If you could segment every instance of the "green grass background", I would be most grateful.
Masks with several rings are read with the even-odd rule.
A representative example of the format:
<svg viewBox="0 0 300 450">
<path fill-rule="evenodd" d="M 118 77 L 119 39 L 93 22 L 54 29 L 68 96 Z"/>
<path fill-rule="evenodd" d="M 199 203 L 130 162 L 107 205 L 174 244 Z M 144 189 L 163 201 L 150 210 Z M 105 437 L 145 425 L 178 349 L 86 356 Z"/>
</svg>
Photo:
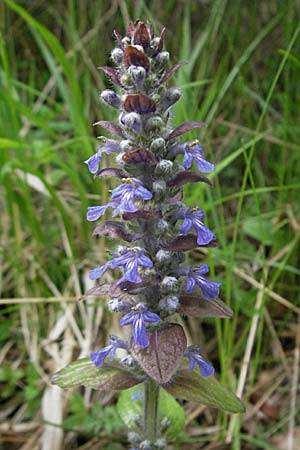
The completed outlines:
<svg viewBox="0 0 300 450">
<path fill-rule="evenodd" d="M 9 422 L 18 408 L 24 407 L 22 420 L 43 423 L 40 413 L 40 402 L 54 363 L 42 345 L 64 309 L 60 300 L 56 303 L 48 300 L 63 297 L 70 301 L 79 332 L 85 337 L 86 315 L 95 314 L 97 303 L 80 304 L 79 310 L 71 300 L 86 290 L 88 269 L 105 259 L 104 248 L 110 241 L 97 243 L 91 236 L 92 228 L 85 220 L 86 206 L 104 203 L 111 182 L 94 181 L 82 161 L 92 154 L 97 142 L 92 122 L 115 117 L 99 101 L 99 90 L 110 86 L 108 80 L 95 68 L 109 63 L 109 53 L 113 46 L 113 28 L 124 34 L 129 19 L 139 18 L 152 21 L 157 32 L 166 26 L 165 47 L 171 54 L 171 62 L 188 61 L 170 82 L 183 87 L 183 97 L 174 109 L 176 125 L 191 119 L 204 121 L 207 125 L 203 133 L 189 133 L 202 141 L 208 159 L 216 164 L 213 189 L 194 185 L 186 189 L 186 203 L 203 207 L 210 227 L 217 235 L 219 246 L 208 253 L 211 277 L 224 282 L 221 297 L 235 312 L 231 321 L 187 321 L 186 326 L 192 340 L 202 343 L 207 355 L 214 363 L 223 381 L 235 391 L 242 367 L 242 362 L 257 315 L 258 325 L 255 332 L 243 397 L 248 413 L 255 406 L 263 375 L 269 388 L 282 373 L 283 379 L 271 396 L 278 401 L 275 419 L 258 408 L 252 415 L 238 418 L 233 429 L 230 449 L 282 448 L 276 439 L 291 430 L 291 420 L 295 417 L 294 430 L 299 426 L 299 403 L 292 407 L 293 368 L 299 336 L 299 252 L 300 220 L 299 213 L 300 183 L 300 88 L 300 5 L 298 0 L 266 0 L 162 1 L 40 0 L 23 1 L 3 0 L 0 5 L 0 204 L 1 211 L 0 276 L 1 301 L 0 340 L 4 349 L 0 379 L 3 384 L 2 406 L 6 409 L 15 398 L 18 405 L 4 419 Z M 224 448 L 206 446 L 210 441 L 224 443 L 231 417 L 202 412 L 192 417 L 195 406 L 186 405 L 190 419 L 187 431 L 175 448 Z M 80 427 L 76 420 L 73 428 L 81 431 L 66 448 L 79 448 L 100 434 L 106 443 L 85 448 L 126 448 L 123 435 L 124 446 L 108 443 L 111 432 L 106 426 Z M 103 344 L 114 323 L 104 309 L 99 335 L 90 337 L 91 346 Z M 71 418 L 80 408 L 91 410 L 74 397 Z M 216 431 L 201 435 L 196 431 L 217 424 Z M 99 413 L 92 410 L 90 421 L 102 424 Z M 12 441 L 3 445 L 5 449 L 22 448 Z M 78 342 L 73 349 L 73 357 L 78 356 L 82 347 Z M 190 257 L 200 261 L 204 255 L 196 251 Z M 260 294 L 259 311 L 255 306 Z"/>
</svg>

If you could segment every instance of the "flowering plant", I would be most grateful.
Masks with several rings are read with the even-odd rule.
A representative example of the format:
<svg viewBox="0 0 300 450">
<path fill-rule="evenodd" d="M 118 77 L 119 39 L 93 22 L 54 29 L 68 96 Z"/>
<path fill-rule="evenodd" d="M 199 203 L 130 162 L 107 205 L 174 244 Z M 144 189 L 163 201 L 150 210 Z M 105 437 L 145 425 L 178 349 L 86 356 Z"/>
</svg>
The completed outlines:
<svg viewBox="0 0 300 450">
<path fill-rule="evenodd" d="M 117 91 L 107 89 L 101 93 L 102 100 L 120 113 L 118 123 L 101 121 L 96 124 L 107 130 L 114 139 L 102 138 L 104 144 L 85 162 L 90 172 L 96 177 L 111 176 L 121 180 L 119 186 L 112 190 L 109 202 L 104 205 L 88 207 L 87 221 L 96 221 L 110 208 L 119 219 L 106 221 L 95 227 L 94 234 L 123 240 L 127 244 L 118 246 L 106 263 L 90 271 L 90 280 L 101 280 L 107 270 L 117 269 L 121 276 L 118 280 L 110 284 L 103 282 L 92 288 L 86 295 L 109 295 L 108 309 L 121 315 L 119 324 L 131 327 L 131 337 L 127 341 L 112 335 L 108 345 L 92 352 L 89 358 L 79 360 L 54 375 L 52 381 L 62 387 L 82 385 L 104 390 L 131 390 L 132 402 L 137 401 L 143 396 L 143 409 L 133 422 L 129 423 L 131 405 L 127 402 L 125 412 L 120 401 L 120 413 L 132 430 L 129 436 L 135 449 L 153 449 L 164 448 L 172 426 L 172 418 L 160 414 L 159 402 L 168 401 L 169 394 L 179 399 L 194 400 L 231 412 L 243 412 L 243 407 L 239 400 L 215 379 L 213 366 L 200 354 L 200 345 L 188 345 L 183 327 L 177 323 L 175 314 L 198 317 L 231 317 L 232 311 L 218 298 L 220 283 L 207 278 L 208 268 L 207 264 L 189 265 L 186 261 L 186 252 L 197 247 L 212 247 L 215 242 L 215 234 L 204 224 L 204 212 L 196 206 L 191 209 L 183 203 L 183 188 L 186 183 L 211 183 L 203 174 L 214 171 L 214 165 L 205 159 L 203 149 L 197 140 L 181 142 L 177 139 L 188 131 L 203 127 L 203 123 L 194 121 L 186 122 L 175 128 L 172 107 L 181 97 L 181 89 L 167 86 L 168 80 L 183 63 L 179 63 L 166 70 L 170 54 L 162 49 L 164 30 L 156 37 L 152 26 L 138 20 L 130 24 L 125 38 L 115 31 L 118 46 L 110 53 L 116 68 L 100 67 L 117 87 Z M 103 154 L 116 154 L 117 168 L 98 168 Z M 128 354 L 120 360 L 115 356 L 120 348 Z M 145 386 L 143 394 L 133 386 Z M 195 162 L 198 171 L 190 170 Z M 177 415 L 181 406 L 176 403 Z"/>
</svg>

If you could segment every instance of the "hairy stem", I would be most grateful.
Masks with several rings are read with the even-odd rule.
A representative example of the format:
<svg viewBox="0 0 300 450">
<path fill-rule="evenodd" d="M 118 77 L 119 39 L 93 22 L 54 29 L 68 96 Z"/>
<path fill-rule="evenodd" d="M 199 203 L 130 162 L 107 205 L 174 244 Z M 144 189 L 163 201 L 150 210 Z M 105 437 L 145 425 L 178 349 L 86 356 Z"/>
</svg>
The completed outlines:
<svg viewBox="0 0 300 450">
<path fill-rule="evenodd" d="M 144 431 L 145 439 L 153 443 L 156 440 L 158 431 L 158 412 L 159 390 L 159 386 L 154 381 L 150 380 L 145 383 L 145 392 L 144 415 Z"/>
</svg>

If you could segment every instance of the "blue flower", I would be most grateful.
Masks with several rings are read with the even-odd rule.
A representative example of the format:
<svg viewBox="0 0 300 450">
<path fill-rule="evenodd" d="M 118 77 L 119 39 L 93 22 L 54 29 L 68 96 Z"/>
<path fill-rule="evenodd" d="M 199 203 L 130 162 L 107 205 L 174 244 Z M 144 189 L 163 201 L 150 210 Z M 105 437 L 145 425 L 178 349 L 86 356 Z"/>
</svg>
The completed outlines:
<svg viewBox="0 0 300 450">
<path fill-rule="evenodd" d="M 152 193 L 143 187 L 139 180 L 131 178 L 122 179 L 123 183 L 112 191 L 112 200 L 117 206 L 115 210 L 114 216 L 121 212 L 135 212 L 139 209 L 134 204 L 135 197 L 144 200 L 150 200 L 152 197 Z"/>
<path fill-rule="evenodd" d="M 129 249 L 126 253 L 116 257 L 112 259 L 103 265 L 96 268 L 90 271 L 89 276 L 90 280 L 95 280 L 101 278 L 108 268 L 122 267 L 124 271 L 123 277 L 118 281 L 118 284 L 125 280 L 136 283 L 140 283 L 142 280 L 138 272 L 138 267 L 140 266 L 144 267 L 151 268 L 153 265 L 152 261 L 145 255 L 143 250 L 138 247 L 134 247 Z"/>
<path fill-rule="evenodd" d="M 150 200 L 152 197 L 152 193 L 143 187 L 141 183 L 137 179 L 133 178 L 126 178 L 122 179 L 123 183 L 116 188 L 112 192 L 112 200 L 105 205 L 101 206 L 89 207 L 87 213 L 87 221 L 93 221 L 97 220 L 105 213 L 106 209 L 111 208 L 115 209 L 113 216 L 115 216 L 124 212 L 134 212 L 139 211 L 134 202 L 135 198 L 146 200 Z"/>
<path fill-rule="evenodd" d="M 142 399 L 143 397 L 143 393 L 141 392 L 135 392 L 131 394 L 131 399 L 135 401 L 136 400 Z"/>
<path fill-rule="evenodd" d="M 152 312 L 148 311 L 147 306 L 143 303 L 139 303 L 129 312 L 121 318 L 120 323 L 122 326 L 132 324 L 133 345 L 139 344 L 141 346 L 145 348 L 149 345 L 149 339 L 146 330 L 145 322 L 154 323 L 158 322 L 161 320 L 159 316 Z"/>
<path fill-rule="evenodd" d="M 184 235 L 188 234 L 192 227 L 196 230 L 197 236 L 197 245 L 206 245 L 212 241 L 215 237 L 214 233 L 213 233 L 203 224 L 202 220 L 204 217 L 203 211 L 197 208 L 185 208 L 180 210 L 178 214 L 178 218 L 182 218 L 184 220 L 180 228 L 180 232 Z"/>
<path fill-rule="evenodd" d="M 175 155 L 180 154 L 184 154 L 184 159 L 183 163 L 185 168 L 191 168 L 193 161 L 195 161 L 197 165 L 199 171 L 206 173 L 211 173 L 214 169 L 214 165 L 203 158 L 203 149 L 198 140 L 194 140 L 196 141 L 192 141 L 180 143 L 173 146 L 171 150 L 171 154 Z"/>
<path fill-rule="evenodd" d="M 201 375 L 205 378 L 212 376 L 214 373 L 214 368 L 201 356 L 200 351 L 200 346 L 191 346 L 186 349 L 186 350 L 184 354 L 189 360 L 189 367 L 190 371 L 194 370 L 196 364 L 198 365 Z"/>
<path fill-rule="evenodd" d="M 109 345 L 101 349 L 95 351 L 90 354 L 90 358 L 94 365 L 99 368 L 103 366 L 105 358 L 109 355 L 109 358 L 111 362 L 114 358 L 116 351 L 118 348 L 127 349 L 128 347 L 126 343 L 120 338 L 116 336 L 112 335 L 114 336 L 111 336 L 109 341 Z"/>
<path fill-rule="evenodd" d="M 217 297 L 219 293 L 219 287 L 222 283 L 214 281 L 208 280 L 202 275 L 206 274 L 208 271 L 208 266 L 205 264 L 201 264 L 203 265 L 179 269 L 177 272 L 179 275 L 183 275 L 187 276 L 186 291 L 187 293 L 191 293 L 194 289 L 197 283 L 203 294 L 203 297 L 207 300 L 213 299 Z"/>
<path fill-rule="evenodd" d="M 96 173 L 98 169 L 99 163 L 101 161 L 103 153 L 108 154 L 115 152 L 120 152 L 121 148 L 119 142 L 114 140 L 109 139 L 105 139 L 105 143 L 102 147 L 98 149 L 96 153 L 94 154 L 83 163 L 88 164 L 88 168 L 91 173 Z"/>
<path fill-rule="evenodd" d="M 132 248 L 126 253 L 118 257 L 114 258 L 110 261 L 112 268 L 122 267 L 124 271 L 124 276 L 119 280 L 118 284 L 125 280 L 135 283 L 140 283 L 142 280 L 138 272 L 138 267 L 140 266 L 148 268 L 154 267 L 152 261 L 144 254 L 143 250 L 137 247 Z"/>
</svg>

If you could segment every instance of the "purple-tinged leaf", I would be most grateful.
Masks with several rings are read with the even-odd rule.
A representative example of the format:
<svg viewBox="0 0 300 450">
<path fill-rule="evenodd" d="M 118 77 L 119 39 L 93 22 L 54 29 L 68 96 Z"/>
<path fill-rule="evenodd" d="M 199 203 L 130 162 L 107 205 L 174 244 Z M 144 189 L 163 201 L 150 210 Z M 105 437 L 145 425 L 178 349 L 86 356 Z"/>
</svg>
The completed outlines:
<svg viewBox="0 0 300 450">
<path fill-rule="evenodd" d="M 124 154 L 122 158 L 125 163 L 129 165 L 132 164 L 157 164 L 157 159 L 153 153 L 146 149 L 142 148 L 135 148 L 137 149 L 130 150 L 125 153 Z"/>
<path fill-rule="evenodd" d="M 160 38 L 157 46 L 152 55 L 154 58 L 160 51 L 161 53 L 161 51 L 163 47 L 163 42 L 164 38 L 165 28 L 163 28 L 160 34 Z"/>
<path fill-rule="evenodd" d="M 180 67 L 187 64 L 187 62 L 181 62 L 174 65 L 166 71 L 162 77 L 159 82 L 161 85 L 161 83 L 165 83 Z"/>
<path fill-rule="evenodd" d="M 166 245 L 163 246 L 163 249 L 169 251 L 186 251 L 199 247 L 197 243 L 197 236 L 192 234 L 189 234 L 185 236 L 181 235 L 177 237 Z"/>
<path fill-rule="evenodd" d="M 195 317 L 208 317 L 231 318 L 233 315 L 233 311 L 223 302 L 218 298 L 210 300 L 205 300 L 203 296 L 201 291 L 197 289 L 197 293 L 188 294 L 184 293 L 180 294 L 179 299 L 180 302 L 177 311 L 180 314 Z"/>
<path fill-rule="evenodd" d="M 113 32 L 116 38 L 119 45 L 122 49 L 124 49 L 124 45 L 122 41 L 122 36 L 117 30 L 113 30 L 115 31 Z"/>
<path fill-rule="evenodd" d="M 159 284 L 161 280 L 160 277 L 148 275 L 150 276 L 145 276 L 143 277 L 141 282 L 137 284 L 126 280 L 122 281 L 118 286 L 123 290 L 128 292 L 132 294 L 133 293 L 141 288 L 152 286 L 155 286 Z"/>
<path fill-rule="evenodd" d="M 103 71 L 110 79 L 113 83 L 121 87 L 123 87 L 123 86 L 120 80 L 120 76 L 117 70 L 112 68 L 108 66 L 99 66 L 98 69 Z"/>
<path fill-rule="evenodd" d="M 137 49 L 137 48 L 130 45 L 125 49 L 124 54 L 124 64 L 127 69 L 131 66 L 140 66 L 144 67 L 147 72 L 149 69 L 149 60 L 147 56 L 141 51 Z"/>
<path fill-rule="evenodd" d="M 180 191 L 174 195 L 174 197 L 169 198 L 167 201 L 167 203 L 171 204 L 175 204 L 182 201 L 183 197 L 183 193 L 184 192 Z"/>
<path fill-rule="evenodd" d="M 110 284 L 102 284 L 94 286 L 84 293 L 80 299 L 80 300 L 84 299 L 89 296 L 95 296 L 108 295 L 110 290 Z"/>
<path fill-rule="evenodd" d="M 135 112 L 141 114 L 146 114 L 150 113 L 155 112 L 156 108 L 156 103 L 144 94 L 131 94 L 127 95 L 125 100 L 123 103 L 123 109 L 127 112 Z"/>
<path fill-rule="evenodd" d="M 146 26 L 143 22 L 139 21 L 140 22 L 136 25 L 136 29 L 133 36 L 133 43 L 136 44 L 141 45 L 145 48 L 148 48 L 150 45 L 150 38 L 147 27 Z"/>
<path fill-rule="evenodd" d="M 185 170 L 178 172 L 174 177 L 167 182 L 167 186 L 171 187 L 173 186 L 177 186 L 179 187 L 184 185 L 188 183 L 204 182 L 210 185 L 212 185 L 213 184 L 211 180 L 201 174 L 198 173 L 193 171 L 188 170 Z"/>
<path fill-rule="evenodd" d="M 124 213 L 122 217 L 123 217 L 124 220 L 129 220 L 138 219 L 151 220 L 156 218 L 160 218 L 163 216 L 162 215 L 161 211 L 157 211 L 151 210 L 153 211 L 144 210 L 140 210 L 135 212 L 130 212 Z"/>
<path fill-rule="evenodd" d="M 94 126 L 98 125 L 107 130 L 110 134 L 115 135 L 117 135 L 123 138 L 125 137 L 125 136 L 121 128 L 113 122 L 109 121 L 98 121 L 93 124 L 93 126 Z"/>
<path fill-rule="evenodd" d="M 127 175 L 120 169 L 114 168 L 105 168 L 103 169 L 102 169 L 95 174 L 96 177 L 108 176 L 109 177 L 116 177 L 122 179 L 122 178 L 126 178 Z"/>
<path fill-rule="evenodd" d="M 173 139 L 179 136 L 192 130 L 197 128 L 201 128 L 205 126 L 205 124 L 201 122 L 197 121 L 190 121 L 182 124 L 176 128 L 164 138 L 166 139 L 164 140 L 168 141 Z"/>
<path fill-rule="evenodd" d="M 185 334 L 183 328 L 177 324 L 166 324 L 164 327 L 149 334 L 150 345 L 145 348 L 138 346 L 132 346 L 131 351 L 133 356 L 141 366 L 146 373 L 153 379 L 160 384 L 167 383 L 172 377 L 180 365 L 187 344 Z"/>
<path fill-rule="evenodd" d="M 241 413 L 245 412 L 245 408 L 239 398 L 225 387 L 218 382 L 216 378 L 212 376 L 205 378 L 200 375 L 197 371 L 190 372 L 186 365 L 185 368 L 178 371 L 171 381 L 163 386 L 164 389 L 176 398 L 183 399 L 189 401 L 198 402 L 202 404 L 217 408 L 232 413 Z"/>
<path fill-rule="evenodd" d="M 98 236 L 106 236 L 110 238 L 115 238 L 122 239 L 128 242 L 133 242 L 140 238 L 139 237 L 138 235 L 133 235 L 128 232 L 124 223 L 119 221 L 106 221 L 106 222 L 99 224 L 101 225 L 96 226 L 93 232 L 93 235 Z"/>
<path fill-rule="evenodd" d="M 199 245 L 197 242 L 197 236 L 193 234 L 190 234 L 186 235 L 181 235 L 177 237 L 169 243 L 168 244 L 163 246 L 164 250 L 171 251 L 187 251 L 196 248 L 203 247 L 207 247 L 212 248 L 216 247 L 216 243 L 217 242 L 213 241 L 205 245 Z"/>
<path fill-rule="evenodd" d="M 135 374 L 124 369 L 125 368 L 117 363 L 108 364 L 106 363 L 100 368 L 96 367 L 89 358 L 83 358 L 73 362 L 53 375 L 51 379 L 52 384 L 57 385 L 62 388 L 68 388 L 78 386 L 84 386 L 98 390 L 109 391 L 118 391 L 127 389 L 143 381 L 143 375 L 135 373 Z"/>
</svg>

